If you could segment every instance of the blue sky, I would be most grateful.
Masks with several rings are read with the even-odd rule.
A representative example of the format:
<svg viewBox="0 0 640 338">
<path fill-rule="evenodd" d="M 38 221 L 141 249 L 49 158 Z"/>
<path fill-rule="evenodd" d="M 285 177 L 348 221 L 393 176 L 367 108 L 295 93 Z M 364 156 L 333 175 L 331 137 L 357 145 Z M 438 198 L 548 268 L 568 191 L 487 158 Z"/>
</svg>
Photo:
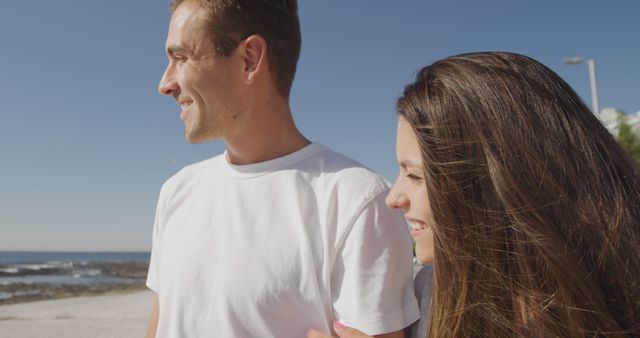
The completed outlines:
<svg viewBox="0 0 640 338">
<path fill-rule="evenodd" d="M 168 20 L 167 1 L 4 0 L 0 14 L 0 96 L 2 120 L 0 127 L 0 250 L 149 250 L 156 199 L 162 182 L 185 165 L 216 155 L 224 149 L 220 142 L 187 145 L 175 102 L 157 94 L 157 83 L 166 63 L 164 44 Z M 590 104 L 589 78 L 586 65 L 563 65 L 564 58 L 577 56 L 596 60 L 600 107 L 617 107 L 632 113 L 640 110 L 640 47 L 638 43 L 640 2 L 623 0 L 605 1 L 497 1 L 365 0 L 337 1 L 299 0 L 303 39 L 302 53 L 291 97 L 292 112 L 301 130 L 310 138 L 355 158 L 392 181 L 396 174 L 394 155 L 395 126 L 394 101 L 418 68 L 448 55 L 483 50 L 502 50 L 522 53 L 534 57 L 556 71 Z"/>
</svg>

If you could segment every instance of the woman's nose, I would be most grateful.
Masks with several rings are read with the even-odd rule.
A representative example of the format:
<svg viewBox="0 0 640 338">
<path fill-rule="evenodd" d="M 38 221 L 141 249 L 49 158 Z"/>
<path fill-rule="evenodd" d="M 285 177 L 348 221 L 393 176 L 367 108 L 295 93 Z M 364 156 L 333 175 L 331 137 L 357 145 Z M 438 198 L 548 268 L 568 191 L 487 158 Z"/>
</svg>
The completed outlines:
<svg viewBox="0 0 640 338">
<path fill-rule="evenodd" d="M 399 183 L 396 181 L 389 192 L 385 200 L 387 206 L 391 208 L 398 208 L 407 211 L 409 207 L 410 202 L 405 193 L 403 193 L 399 186 Z"/>
</svg>

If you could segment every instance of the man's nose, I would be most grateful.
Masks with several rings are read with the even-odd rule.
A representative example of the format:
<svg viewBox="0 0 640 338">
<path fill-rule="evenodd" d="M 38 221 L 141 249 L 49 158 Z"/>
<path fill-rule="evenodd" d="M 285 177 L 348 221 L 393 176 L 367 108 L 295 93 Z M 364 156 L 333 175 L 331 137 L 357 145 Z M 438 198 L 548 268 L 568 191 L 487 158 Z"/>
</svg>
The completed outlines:
<svg viewBox="0 0 640 338">
<path fill-rule="evenodd" d="M 161 95 L 174 96 L 176 92 L 180 88 L 176 80 L 172 65 L 169 65 L 163 74 L 161 78 L 159 83 L 158 90 Z"/>
</svg>

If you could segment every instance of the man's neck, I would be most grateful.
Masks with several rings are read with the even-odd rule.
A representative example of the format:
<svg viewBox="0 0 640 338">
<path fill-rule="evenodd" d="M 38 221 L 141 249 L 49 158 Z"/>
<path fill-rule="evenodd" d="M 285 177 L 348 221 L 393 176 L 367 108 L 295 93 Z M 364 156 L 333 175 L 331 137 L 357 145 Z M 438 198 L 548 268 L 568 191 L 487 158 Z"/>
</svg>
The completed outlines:
<svg viewBox="0 0 640 338">
<path fill-rule="evenodd" d="M 227 160 L 233 164 L 249 164 L 262 162 L 281 157 L 294 152 L 302 148 L 311 143 L 311 142 L 302 135 L 296 126 L 287 105 L 282 109 L 274 111 L 263 111 L 253 115 L 248 120 L 243 121 L 244 127 L 239 133 L 229 138 L 224 140 L 227 148 Z"/>
<path fill-rule="evenodd" d="M 227 162 L 238 165 L 258 163 L 281 157 L 292 153 L 301 149 L 311 143 L 308 139 L 301 135 L 294 140 L 283 144 L 273 144 L 275 143 L 266 144 L 258 142 L 253 142 L 237 145 L 226 144 L 227 150 Z"/>
</svg>

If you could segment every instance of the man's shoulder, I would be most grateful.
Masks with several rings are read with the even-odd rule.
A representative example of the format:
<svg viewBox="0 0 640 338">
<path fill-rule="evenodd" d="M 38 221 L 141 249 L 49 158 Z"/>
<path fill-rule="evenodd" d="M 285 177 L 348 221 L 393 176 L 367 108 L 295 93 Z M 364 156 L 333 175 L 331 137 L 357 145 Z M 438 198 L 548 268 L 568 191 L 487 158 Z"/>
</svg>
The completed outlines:
<svg viewBox="0 0 640 338">
<path fill-rule="evenodd" d="M 219 160 L 220 157 L 225 155 L 221 154 L 211 158 L 190 164 L 185 166 L 166 180 L 163 185 L 162 188 L 163 191 L 174 190 L 180 187 L 187 185 L 195 180 L 199 179 L 201 173 L 207 171 L 207 169 L 214 165 L 215 162 Z"/>
<path fill-rule="evenodd" d="M 375 193 L 388 189 L 390 183 L 377 173 L 356 160 L 328 148 L 324 149 L 326 150 L 317 154 L 317 159 L 322 173 L 328 181 L 341 186 L 346 189 L 369 190 Z"/>
</svg>

